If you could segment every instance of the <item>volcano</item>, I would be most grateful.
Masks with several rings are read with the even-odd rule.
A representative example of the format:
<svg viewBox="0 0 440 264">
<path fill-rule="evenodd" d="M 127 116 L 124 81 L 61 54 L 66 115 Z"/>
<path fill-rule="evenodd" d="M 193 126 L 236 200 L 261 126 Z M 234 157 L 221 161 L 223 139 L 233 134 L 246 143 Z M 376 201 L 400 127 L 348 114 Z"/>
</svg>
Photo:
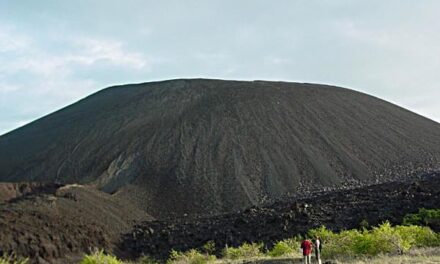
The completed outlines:
<svg viewBox="0 0 440 264">
<path fill-rule="evenodd" d="M 318 84 L 257 81 L 233 81 L 198 79 L 180 79 L 175 80 L 109 87 L 84 99 L 0 137 L 0 182 L 36 182 L 86 185 L 109 194 L 113 197 L 129 202 L 157 219 L 187 215 L 216 214 L 235 211 L 291 195 L 307 194 L 312 191 L 347 188 L 406 178 L 418 173 L 432 170 L 439 167 L 440 155 L 440 124 L 385 101 L 353 90 Z"/>
</svg>

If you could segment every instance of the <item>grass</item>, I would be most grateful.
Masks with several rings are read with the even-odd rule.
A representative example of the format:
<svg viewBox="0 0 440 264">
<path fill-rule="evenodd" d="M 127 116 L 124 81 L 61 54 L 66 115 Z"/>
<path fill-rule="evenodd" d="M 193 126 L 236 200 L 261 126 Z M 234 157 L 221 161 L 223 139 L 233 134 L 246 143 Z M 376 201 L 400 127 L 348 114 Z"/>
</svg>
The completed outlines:
<svg viewBox="0 0 440 264">
<path fill-rule="evenodd" d="M 335 263 L 360 264 L 419 264 L 424 263 L 428 264 L 435 263 L 440 263 L 440 248 L 428 248 L 412 250 L 404 255 L 381 255 L 373 257 L 367 258 L 362 258 L 343 260 L 334 260 Z"/>
</svg>

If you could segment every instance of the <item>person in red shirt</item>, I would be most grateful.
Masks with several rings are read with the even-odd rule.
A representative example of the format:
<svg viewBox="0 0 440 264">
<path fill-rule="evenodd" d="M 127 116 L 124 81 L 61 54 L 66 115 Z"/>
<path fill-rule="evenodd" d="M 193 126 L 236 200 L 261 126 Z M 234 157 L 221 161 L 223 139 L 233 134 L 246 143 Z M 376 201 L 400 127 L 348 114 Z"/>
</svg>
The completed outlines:
<svg viewBox="0 0 440 264">
<path fill-rule="evenodd" d="M 312 247 L 312 243 L 306 236 L 305 238 L 301 244 L 301 249 L 303 250 L 304 264 L 311 264 L 311 259 Z"/>
</svg>

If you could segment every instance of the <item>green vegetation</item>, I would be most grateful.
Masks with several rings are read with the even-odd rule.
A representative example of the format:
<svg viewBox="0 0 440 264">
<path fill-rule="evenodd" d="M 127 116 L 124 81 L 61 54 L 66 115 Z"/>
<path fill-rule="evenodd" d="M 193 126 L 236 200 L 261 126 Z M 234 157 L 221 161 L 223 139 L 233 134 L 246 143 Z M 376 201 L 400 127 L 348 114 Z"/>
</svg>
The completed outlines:
<svg viewBox="0 0 440 264">
<path fill-rule="evenodd" d="M 178 252 L 173 250 L 171 253 L 170 258 L 167 262 L 167 264 L 182 264 L 186 263 L 191 264 L 204 264 L 212 262 L 216 260 L 216 257 L 211 255 L 205 254 L 200 253 L 198 250 L 192 249 L 186 252 Z"/>
<path fill-rule="evenodd" d="M 295 237 L 297 238 L 287 239 L 277 242 L 271 250 L 267 252 L 267 255 L 271 257 L 272 257 L 293 256 L 298 255 L 300 246 L 301 237 Z"/>
<path fill-rule="evenodd" d="M 322 253 L 324 258 L 332 258 L 344 256 L 348 257 L 365 256 L 375 256 L 380 254 L 395 253 L 402 253 L 406 252 L 410 249 L 420 247 L 427 247 L 440 246 L 440 236 L 427 227 L 416 226 L 412 225 L 408 226 L 397 226 L 393 227 L 388 221 L 381 225 L 370 230 L 365 229 L 361 230 L 347 230 L 339 233 L 335 233 L 323 227 L 309 231 L 309 235 L 313 236 L 317 235 L 321 237 L 324 245 Z"/>
<path fill-rule="evenodd" d="M 332 260 L 333 263 L 340 264 L 394 264 L 398 263 L 405 264 L 417 264 L 440 263 L 440 248 L 426 248 L 422 249 L 416 249 L 402 255 L 381 255 L 373 257 L 348 258 L 344 258 L 340 260 L 336 259 Z"/>
<path fill-rule="evenodd" d="M 215 253 L 216 247 L 215 242 L 211 240 L 209 241 L 202 247 L 204 252 L 209 255 L 213 255 Z"/>
<path fill-rule="evenodd" d="M 416 250 L 422 251 L 431 248 L 437 250 L 433 258 L 440 258 L 440 233 L 435 233 L 427 225 L 440 221 L 440 210 L 434 210 L 420 209 L 418 213 L 408 215 L 404 218 L 403 225 L 392 226 L 388 221 L 371 229 L 365 220 L 360 230 L 355 229 L 338 232 L 334 232 L 323 226 L 309 231 L 307 236 L 312 237 L 319 236 L 323 242 L 322 258 L 335 260 L 344 259 L 344 264 L 347 259 L 352 259 L 347 263 L 391 263 L 405 259 L 409 259 L 415 263 L 423 263 L 427 256 L 423 255 L 410 255 Z M 217 259 L 215 255 L 217 247 L 214 241 L 209 241 L 198 250 L 194 249 L 184 252 L 172 251 L 166 264 L 201 264 L 229 262 L 246 259 L 256 259 L 286 257 L 300 258 L 302 254 L 300 250 L 301 235 L 293 238 L 281 240 L 275 243 L 271 249 L 265 249 L 263 243 L 245 243 L 238 247 L 225 247 L 222 252 L 222 259 Z M 135 262 L 124 262 L 111 255 L 107 255 L 101 250 L 85 256 L 79 264 L 158 264 L 157 260 L 147 256 L 142 257 Z M 0 264 L 28 264 L 28 259 L 18 259 L 6 255 L 0 258 Z"/>
<path fill-rule="evenodd" d="M 119 260 L 114 256 L 105 254 L 102 250 L 98 251 L 95 251 L 94 253 L 90 255 L 86 255 L 80 263 L 81 264 L 122 264 L 123 262 Z"/>
<path fill-rule="evenodd" d="M 28 259 L 18 258 L 15 257 L 10 255 L 5 254 L 1 257 L 0 258 L 0 264 L 28 264 Z"/>
<path fill-rule="evenodd" d="M 435 224 L 440 225 L 440 209 L 428 209 L 422 208 L 420 209 L 419 209 L 418 213 L 413 214 L 409 214 L 404 217 L 403 222 L 404 225 L 421 225 L 428 226 L 432 224 Z"/>
<path fill-rule="evenodd" d="M 251 258 L 260 257 L 264 255 L 263 250 L 263 243 L 245 243 L 239 247 L 235 248 L 236 247 L 227 247 L 223 250 L 222 255 L 224 258 L 233 260 L 236 259 Z"/>
<path fill-rule="evenodd" d="M 144 256 L 140 258 L 134 263 L 132 264 L 160 264 L 158 263 L 160 262 L 155 259 L 149 256 Z"/>
</svg>

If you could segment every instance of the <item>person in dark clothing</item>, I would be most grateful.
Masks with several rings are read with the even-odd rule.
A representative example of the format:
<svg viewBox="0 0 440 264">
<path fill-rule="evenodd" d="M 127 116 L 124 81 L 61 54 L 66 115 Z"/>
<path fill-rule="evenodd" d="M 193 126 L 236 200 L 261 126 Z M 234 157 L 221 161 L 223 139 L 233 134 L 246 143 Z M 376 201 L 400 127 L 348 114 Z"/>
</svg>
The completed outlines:
<svg viewBox="0 0 440 264">
<path fill-rule="evenodd" d="M 315 253 L 316 260 L 318 264 L 321 264 L 321 257 L 322 243 L 321 238 L 320 240 L 319 236 L 316 236 L 313 242 L 313 245 Z"/>
</svg>

